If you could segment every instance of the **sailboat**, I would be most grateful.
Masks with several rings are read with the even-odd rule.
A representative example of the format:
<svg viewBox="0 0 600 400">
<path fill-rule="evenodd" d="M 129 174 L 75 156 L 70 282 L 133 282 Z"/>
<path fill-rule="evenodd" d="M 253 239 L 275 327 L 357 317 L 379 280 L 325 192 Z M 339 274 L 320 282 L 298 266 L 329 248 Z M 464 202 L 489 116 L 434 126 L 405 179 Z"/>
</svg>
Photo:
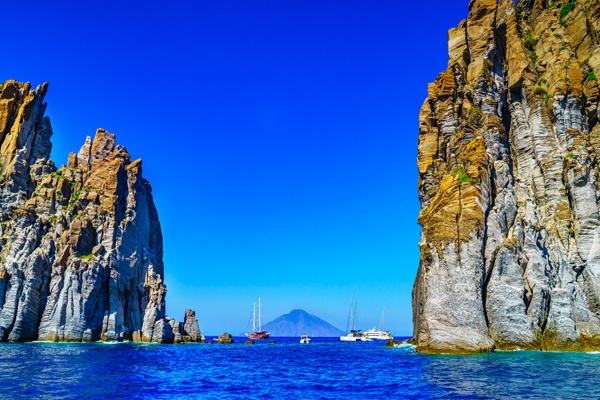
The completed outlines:
<svg viewBox="0 0 600 400">
<path fill-rule="evenodd" d="M 375 329 L 375 327 L 371 330 L 366 331 L 365 333 L 369 338 L 379 340 L 388 340 L 392 339 L 393 341 L 393 334 L 388 331 L 384 331 L 383 329 L 384 325 L 384 320 L 385 306 L 382 313 L 381 321 L 380 319 L 380 325 L 378 330 Z"/>
<path fill-rule="evenodd" d="M 253 309 L 247 328 L 247 332 L 244 334 L 250 339 L 268 339 L 270 335 L 270 332 L 262 331 L 261 326 L 261 314 L 260 310 L 261 306 L 260 298 L 259 297 L 258 314 L 258 329 L 256 329 L 256 303 L 254 303 Z M 250 331 L 250 324 L 252 324 L 252 328 Z"/>
<path fill-rule="evenodd" d="M 349 341 L 353 342 L 362 341 L 371 341 L 370 337 L 357 328 L 358 323 L 357 301 L 356 296 L 353 300 L 351 297 L 351 304 L 349 317 L 347 326 L 346 335 L 340 337 L 341 341 Z M 348 335 L 348 330 L 351 332 Z"/>
</svg>

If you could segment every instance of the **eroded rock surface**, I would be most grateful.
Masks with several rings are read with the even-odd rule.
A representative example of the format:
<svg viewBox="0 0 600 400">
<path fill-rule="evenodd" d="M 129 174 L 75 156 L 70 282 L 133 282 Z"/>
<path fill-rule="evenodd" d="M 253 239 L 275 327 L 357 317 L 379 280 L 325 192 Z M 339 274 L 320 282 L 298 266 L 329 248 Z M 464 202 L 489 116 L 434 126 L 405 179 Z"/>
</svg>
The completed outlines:
<svg viewBox="0 0 600 400">
<path fill-rule="evenodd" d="M 225 332 L 218 337 L 217 343 L 222 344 L 233 344 L 234 342 L 232 336 L 227 332 Z"/>
<path fill-rule="evenodd" d="M 69 341 L 123 340 L 172 342 L 174 329 L 165 317 L 165 294 L 162 237 L 157 211 L 153 203 L 151 186 L 142 176 L 142 160 L 133 161 L 125 148 L 116 144 L 114 135 L 99 128 L 93 140 L 89 136 L 79 152 L 69 154 L 68 165 L 57 168 L 50 159 L 52 129 L 49 118 L 44 115 L 47 83 L 33 90 L 29 83 L 6 81 L 0 91 L 0 341 L 25 341 L 36 340 Z"/>
<path fill-rule="evenodd" d="M 198 322 L 195 316 L 195 312 L 189 309 L 187 309 L 185 313 L 184 326 L 183 325 L 184 333 L 183 340 L 187 342 L 189 341 L 194 342 L 200 342 L 204 339 L 200 331 Z"/>
<path fill-rule="evenodd" d="M 600 349 L 600 218 L 599 214 L 600 130 L 597 117 L 599 93 L 596 76 L 600 76 L 600 2 L 531 1 L 493 0 L 471 0 L 467 19 L 448 32 L 449 65 L 428 88 L 428 96 L 420 111 L 418 162 L 421 211 L 418 222 L 423 226 L 420 263 L 413 291 L 414 339 L 420 352 L 451 353 L 471 353 L 507 349 L 586 351 Z"/>
</svg>

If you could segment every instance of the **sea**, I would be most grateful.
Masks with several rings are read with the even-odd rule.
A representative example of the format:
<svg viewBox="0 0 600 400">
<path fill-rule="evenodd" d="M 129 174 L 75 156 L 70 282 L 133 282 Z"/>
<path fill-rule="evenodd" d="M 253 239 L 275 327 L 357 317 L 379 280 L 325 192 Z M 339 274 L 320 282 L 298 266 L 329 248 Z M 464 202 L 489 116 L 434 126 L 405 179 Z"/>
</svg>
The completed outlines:
<svg viewBox="0 0 600 400">
<path fill-rule="evenodd" d="M 275 338 L 276 344 L 260 341 L 253 345 L 244 345 L 245 338 L 233 338 L 237 342 L 231 345 L 203 344 L 166 345 L 127 343 L 95 343 L 77 344 L 36 342 L 0 344 L 0 399 L 318 399 L 600 399 L 600 354 L 514 351 L 468 356 L 440 355 L 422 355 L 414 352 L 414 346 L 404 344 L 388 349 L 383 341 L 365 342 L 342 342 L 334 338 L 314 338 L 310 344 L 299 344 L 299 338 Z"/>
</svg>

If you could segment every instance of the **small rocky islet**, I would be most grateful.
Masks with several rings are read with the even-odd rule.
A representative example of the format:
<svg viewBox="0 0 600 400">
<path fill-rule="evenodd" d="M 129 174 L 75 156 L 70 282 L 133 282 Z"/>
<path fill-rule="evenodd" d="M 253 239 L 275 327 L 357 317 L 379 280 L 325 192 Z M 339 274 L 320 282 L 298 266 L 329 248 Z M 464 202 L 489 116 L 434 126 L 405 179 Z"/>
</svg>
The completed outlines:
<svg viewBox="0 0 600 400">
<path fill-rule="evenodd" d="M 600 128 L 598 115 L 600 60 L 600 1 L 579 2 L 534 0 L 471 0 L 467 19 L 448 32 L 449 65 L 428 88 L 428 97 L 420 110 L 418 150 L 418 194 L 422 205 L 419 219 L 422 229 L 420 264 L 413 291 L 414 340 L 419 352 L 467 354 L 499 350 L 600 351 Z"/>
</svg>

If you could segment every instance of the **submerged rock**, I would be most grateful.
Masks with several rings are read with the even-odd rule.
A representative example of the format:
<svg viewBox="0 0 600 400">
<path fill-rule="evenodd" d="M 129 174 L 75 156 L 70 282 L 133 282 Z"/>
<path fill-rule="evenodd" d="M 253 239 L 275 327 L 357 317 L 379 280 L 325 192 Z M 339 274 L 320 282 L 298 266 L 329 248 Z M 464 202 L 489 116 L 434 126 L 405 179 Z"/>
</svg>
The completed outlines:
<svg viewBox="0 0 600 400">
<path fill-rule="evenodd" d="M 420 112 L 418 158 L 421 237 L 421 257 L 413 292 L 414 338 L 418 351 L 436 353 L 473 353 L 504 349 L 584 351 L 600 349 L 600 219 L 599 211 L 600 131 L 597 114 L 599 94 L 596 77 L 600 72 L 600 40 L 594 29 L 600 22 L 600 3 L 575 2 L 572 11 L 561 14 L 561 7 L 542 7 L 540 2 L 520 2 L 517 11 L 513 0 L 471 0 L 468 18 L 448 33 L 449 66 L 428 88 L 429 95 Z"/>
<path fill-rule="evenodd" d="M 408 343 L 408 341 L 403 341 L 401 340 L 395 341 L 392 339 L 388 339 L 390 340 L 386 343 L 385 347 L 394 347 L 397 345 L 403 344 L 404 343 Z"/>
<path fill-rule="evenodd" d="M 255 344 L 255 342 L 253 340 L 249 340 L 244 343 L 246 344 L 248 345 L 249 344 Z"/>
</svg>

